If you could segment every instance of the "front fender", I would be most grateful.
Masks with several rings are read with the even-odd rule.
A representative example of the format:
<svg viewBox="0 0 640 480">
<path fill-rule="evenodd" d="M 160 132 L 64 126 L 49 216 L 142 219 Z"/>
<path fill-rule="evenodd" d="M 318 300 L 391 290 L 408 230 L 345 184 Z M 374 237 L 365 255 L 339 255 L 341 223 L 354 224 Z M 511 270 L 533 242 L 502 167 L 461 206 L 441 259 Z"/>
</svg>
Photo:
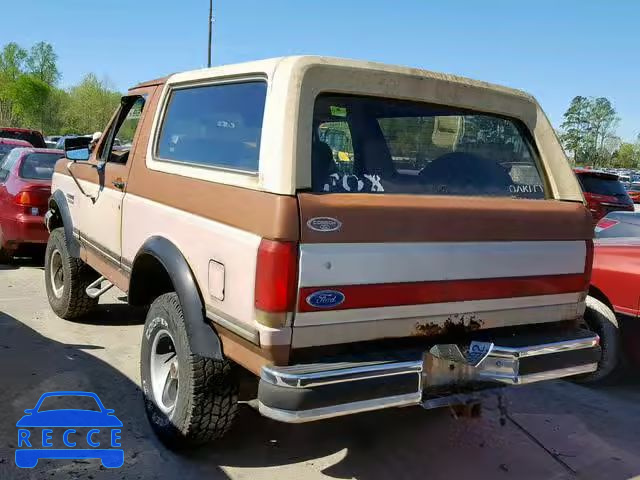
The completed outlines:
<svg viewBox="0 0 640 480">
<path fill-rule="evenodd" d="M 51 231 L 51 223 L 52 219 L 56 214 L 59 215 L 65 234 L 68 251 L 69 255 L 76 258 L 80 258 L 80 244 L 73 234 L 74 230 L 73 222 L 65 194 L 60 190 L 55 190 L 49 200 L 49 211 L 52 215 L 47 215 L 46 225 L 48 230 Z"/>
<path fill-rule="evenodd" d="M 193 274 L 186 260 L 178 248 L 170 241 L 163 237 L 155 236 L 148 239 L 139 250 L 133 262 L 129 296 L 135 300 L 136 270 L 136 262 L 142 255 L 151 255 L 161 264 L 170 277 L 174 289 L 177 294 L 183 311 L 185 326 L 191 349 L 194 353 L 204 357 L 219 359 L 223 358 L 221 342 L 213 328 L 206 320 L 203 302 Z"/>
</svg>

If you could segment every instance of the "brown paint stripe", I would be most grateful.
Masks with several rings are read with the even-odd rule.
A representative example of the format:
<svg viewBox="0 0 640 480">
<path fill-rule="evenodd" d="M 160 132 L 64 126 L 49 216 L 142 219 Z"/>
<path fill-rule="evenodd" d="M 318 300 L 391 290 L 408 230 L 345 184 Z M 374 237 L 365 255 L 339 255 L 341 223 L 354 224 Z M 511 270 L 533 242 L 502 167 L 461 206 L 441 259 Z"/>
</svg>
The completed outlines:
<svg viewBox="0 0 640 480">
<path fill-rule="evenodd" d="M 589 212 L 583 204 L 550 200 L 532 200 L 501 198 L 407 195 L 355 194 L 318 194 L 304 193 L 298 195 L 301 215 L 301 243 L 409 242 L 496 241 L 558 240 L 586 240 L 593 238 L 593 230 Z M 306 222 L 315 217 L 328 217 L 338 219 L 342 224 L 339 230 L 331 232 L 318 232 L 309 228 Z"/>
</svg>

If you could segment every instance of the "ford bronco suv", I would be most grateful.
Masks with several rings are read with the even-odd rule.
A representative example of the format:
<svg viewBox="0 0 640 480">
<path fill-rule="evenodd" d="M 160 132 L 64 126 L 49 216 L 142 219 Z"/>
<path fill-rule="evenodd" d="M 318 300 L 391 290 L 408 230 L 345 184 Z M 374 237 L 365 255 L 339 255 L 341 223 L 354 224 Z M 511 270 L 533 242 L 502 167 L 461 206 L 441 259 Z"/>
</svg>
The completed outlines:
<svg viewBox="0 0 640 480">
<path fill-rule="evenodd" d="M 186 72 L 140 84 L 127 93 L 93 151 L 67 144 L 66 158 L 56 164 L 46 224 L 51 233 L 46 253 L 45 278 L 49 303 L 57 315 L 67 319 L 87 314 L 112 284 L 127 293 L 129 305 L 148 307 L 141 345 L 141 380 L 147 413 L 154 430 L 166 444 L 176 447 L 195 444 L 223 436 L 237 414 L 238 392 L 249 383 L 254 387 L 249 403 L 267 417 L 286 422 L 303 422 L 389 407 L 458 405 L 464 396 L 483 389 L 592 373 L 601 356 L 598 336 L 580 328 L 592 264 L 592 221 L 580 188 L 545 114 L 531 96 L 516 90 L 422 70 L 323 57 L 288 57 Z"/>
</svg>

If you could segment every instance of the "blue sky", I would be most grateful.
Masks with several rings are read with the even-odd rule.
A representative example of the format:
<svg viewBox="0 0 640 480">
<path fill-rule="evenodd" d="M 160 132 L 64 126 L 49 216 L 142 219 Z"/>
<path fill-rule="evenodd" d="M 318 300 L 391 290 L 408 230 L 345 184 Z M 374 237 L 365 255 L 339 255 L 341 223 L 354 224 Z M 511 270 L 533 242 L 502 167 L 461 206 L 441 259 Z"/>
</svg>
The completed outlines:
<svg viewBox="0 0 640 480">
<path fill-rule="evenodd" d="M 213 64 L 221 64 L 291 54 L 317 54 L 374 60 L 452 73 L 524 89 L 536 96 L 556 126 L 562 122 L 562 115 L 574 95 L 605 96 L 612 100 L 622 119 L 618 131 L 625 140 L 632 140 L 640 131 L 640 1 L 544 0 L 525 2 L 514 0 L 459 0 L 452 2 L 425 0 L 214 0 L 215 18 Z M 205 66 L 208 0 L 29 0 L 13 1 L 3 0 L 0 45 L 13 40 L 27 47 L 40 40 L 51 42 L 58 54 L 63 86 L 70 86 L 90 70 L 109 79 L 115 87 L 124 90 L 136 82 L 173 72 Z"/>
</svg>

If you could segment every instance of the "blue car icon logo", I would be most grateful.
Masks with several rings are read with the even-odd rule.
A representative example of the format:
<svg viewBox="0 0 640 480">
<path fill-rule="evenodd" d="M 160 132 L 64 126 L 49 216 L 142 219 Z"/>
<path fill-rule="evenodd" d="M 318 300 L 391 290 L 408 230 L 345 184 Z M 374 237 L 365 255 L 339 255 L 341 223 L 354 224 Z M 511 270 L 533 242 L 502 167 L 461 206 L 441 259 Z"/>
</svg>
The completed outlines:
<svg viewBox="0 0 640 480">
<path fill-rule="evenodd" d="M 107 468 L 118 468 L 124 464 L 124 453 L 120 443 L 122 422 L 114 415 L 114 410 L 105 408 L 96 393 L 77 391 L 47 392 L 41 396 L 34 408 L 25 410 L 25 415 L 17 422 L 18 432 L 18 447 L 15 453 L 15 464 L 21 468 L 32 468 L 36 466 L 39 459 L 100 459 L 103 466 Z M 52 403 L 64 405 L 78 403 L 79 400 L 83 402 L 83 408 L 46 408 Z M 90 408 L 84 408 L 84 404 L 90 404 Z"/>
</svg>

